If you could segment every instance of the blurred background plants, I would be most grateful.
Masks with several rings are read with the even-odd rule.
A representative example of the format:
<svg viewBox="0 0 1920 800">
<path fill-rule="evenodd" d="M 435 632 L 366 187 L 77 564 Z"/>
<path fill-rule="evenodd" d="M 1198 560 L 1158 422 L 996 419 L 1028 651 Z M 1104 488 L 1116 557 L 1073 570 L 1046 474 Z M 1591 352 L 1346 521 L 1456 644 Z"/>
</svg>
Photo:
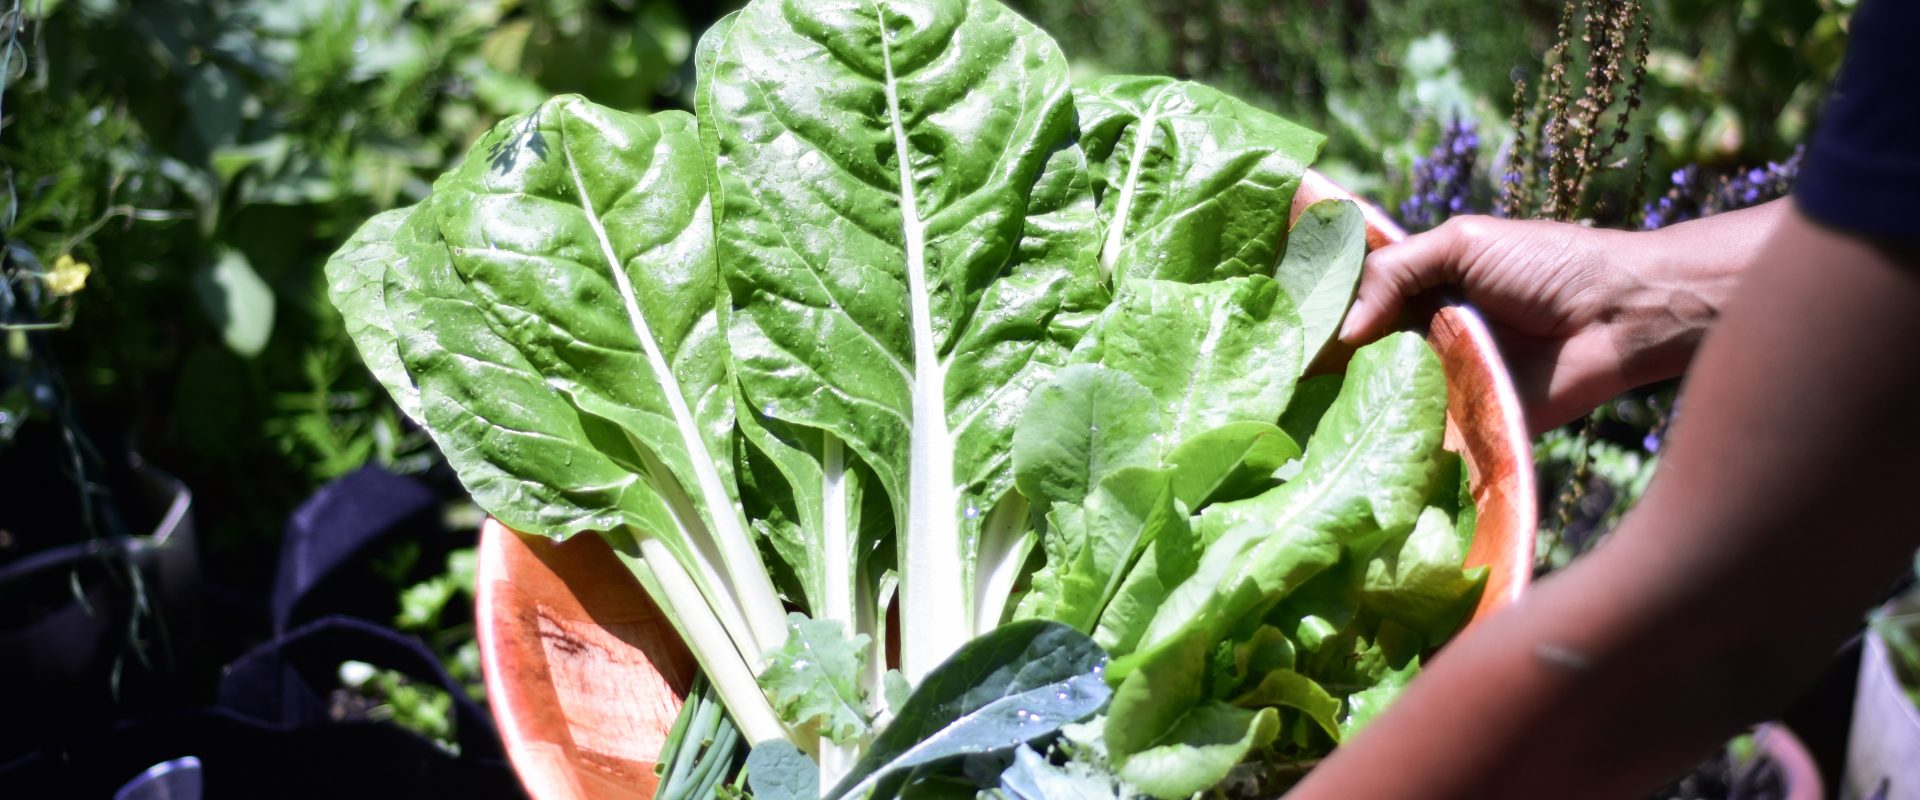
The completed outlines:
<svg viewBox="0 0 1920 800">
<path fill-rule="evenodd" d="M 651 0 L 26 0 L 0 16 L 0 185 L 5 189 L 0 297 L 0 463 L 41 483 L 10 486 L 9 496 L 110 511 L 106 474 L 136 453 L 178 475 L 195 491 L 208 577 L 256 593 L 267 583 L 287 513 L 322 484 L 371 462 L 458 495 L 430 446 L 367 375 L 324 295 L 322 262 L 367 216 L 423 197 L 434 177 L 490 123 L 564 91 L 633 111 L 689 105 L 695 36 L 735 4 Z M 1630 96 L 1640 104 L 1583 186 L 1549 215 L 1621 227 L 1657 226 L 1781 192 L 1842 54 L 1851 0 L 1594 0 L 1567 5 L 1551 0 L 1010 0 L 1056 37 L 1080 70 L 1161 73 L 1208 82 L 1331 135 L 1322 170 L 1423 229 L 1457 213 L 1493 211 L 1519 151 L 1522 178 L 1547 183 L 1540 113 L 1557 57 L 1569 60 L 1568 101 L 1577 103 L 1594 51 L 1588 13 L 1627 21 L 1626 47 L 1613 49 L 1619 84 L 1593 118 L 1616 123 Z M 1671 386 L 1636 392 L 1541 440 L 1542 569 L 1563 564 L 1601 539 L 1649 478 L 1672 406 Z M 424 563 L 393 556 L 386 587 L 403 611 L 392 623 L 425 637 L 459 680 L 479 692 L 468 622 L 471 562 Z M 424 731 L 445 703 L 361 673 L 352 682 Z M 0 512 L 0 562 L 79 531 L 33 531 Z M 1541 214 L 1538 192 L 1509 213 Z M 96 466 L 71 467 L 89 441 Z M 1525 110 L 1516 147 L 1515 97 Z"/>
</svg>

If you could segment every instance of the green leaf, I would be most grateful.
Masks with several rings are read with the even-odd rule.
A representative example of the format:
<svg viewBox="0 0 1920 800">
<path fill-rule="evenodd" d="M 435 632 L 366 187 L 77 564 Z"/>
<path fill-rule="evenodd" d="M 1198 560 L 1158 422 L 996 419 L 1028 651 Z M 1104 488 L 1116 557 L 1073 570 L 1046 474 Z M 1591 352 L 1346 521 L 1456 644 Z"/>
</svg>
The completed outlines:
<svg viewBox="0 0 1920 800">
<path fill-rule="evenodd" d="M 1074 353 L 1075 360 L 1098 363 L 1136 377 L 1164 407 L 1169 445 L 1233 421 L 1272 422 L 1279 418 L 1299 376 L 1299 321 L 1277 283 L 1261 275 L 1195 285 L 1156 280 L 1138 280 L 1110 307 L 1093 334 Z"/>
<path fill-rule="evenodd" d="M 1420 667 L 1419 657 L 1415 656 L 1400 668 L 1385 668 L 1375 679 L 1370 687 L 1350 694 L 1345 701 L 1343 713 L 1339 721 L 1342 739 L 1350 739 L 1380 714 L 1417 674 Z"/>
<path fill-rule="evenodd" d="M 194 277 L 194 289 L 202 307 L 228 347 L 237 354 L 247 357 L 257 356 L 265 347 L 273 329 L 275 314 L 275 300 L 273 292 L 254 270 L 244 255 L 236 250 L 227 250 L 211 265 L 197 272 Z"/>
<path fill-rule="evenodd" d="M 733 396 L 720 314 L 725 294 L 715 262 L 703 158 L 691 116 L 674 112 L 642 117 L 606 110 L 574 97 L 561 97 L 497 126 L 476 144 L 464 161 L 436 183 L 435 194 L 459 199 L 432 205 L 455 272 L 487 325 L 578 411 L 605 421 L 633 444 L 599 444 L 603 450 L 632 452 L 625 485 L 608 490 L 657 493 L 676 510 L 673 526 L 641 529 L 659 537 L 692 573 L 723 584 L 706 589 L 738 604 L 759 653 L 785 640 L 786 630 L 776 595 L 739 510 L 732 470 Z"/>
<path fill-rule="evenodd" d="M 1161 430 L 1161 417 L 1152 394 L 1128 373 L 1093 365 L 1075 365 L 1059 372 L 1054 379 L 1034 392 L 1021 417 L 1012 439 L 1013 463 L 1018 488 L 1031 501 L 1045 504 L 1082 502 L 1104 477 L 1126 467 L 1158 465 L 1157 431 Z"/>
<path fill-rule="evenodd" d="M 481 507 L 516 529 L 558 537 L 589 529 L 604 532 L 631 561 L 665 596 L 742 728 L 755 740 L 781 735 L 781 727 L 751 676 L 751 663 L 785 638 L 784 613 L 734 498 L 732 393 L 718 317 L 725 297 L 713 259 L 700 151 L 688 116 L 630 117 L 564 97 L 494 128 L 386 238 L 394 254 L 383 277 L 384 310 L 360 298 L 341 306 L 359 324 L 379 326 L 392 319 L 401 366 L 419 392 L 419 417 Z M 355 267 L 342 262 L 333 269 L 336 281 Z"/>
<path fill-rule="evenodd" d="M 1277 529 L 1301 523 L 1323 526 L 1350 538 L 1374 530 L 1410 529 L 1420 514 L 1438 472 L 1437 458 L 1445 422 L 1446 395 L 1444 373 L 1437 357 L 1418 335 L 1397 332 L 1356 352 L 1340 392 L 1309 441 L 1298 479 L 1257 498 L 1211 507 L 1202 518 L 1211 535 L 1242 523 Z"/>
<path fill-rule="evenodd" d="M 189 127 L 206 153 L 235 143 L 241 127 L 243 109 L 248 98 L 245 85 L 240 78 L 216 62 L 208 61 L 197 65 L 189 72 L 182 98 Z"/>
<path fill-rule="evenodd" d="M 747 781 L 753 800 L 817 800 L 820 796 L 820 778 L 818 766 L 794 745 L 784 740 L 774 740 L 758 744 L 749 752 L 745 766 Z"/>
<path fill-rule="evenodd" d="M 1463 569 L 1465 554 L 1455 533 L 1454 523 L 1442 509 L 1426 508 L 1409 534 L 1379 548 L 1367 562 L 1361 600 L 1363 607 L 1419 633 L 1430 647 L 1444 643 L 1459 627 L 1477 603 L 1488 571 L 1485 566 L 1470 570 Z"/>
<path fill-rule="evenodd" d="M 1083 145 L 1089 158 L 1102 228 L 1100 258 L 1101 275 L 1124 290 L 1137 278 L 1195 283 L 1270 272 L 1279 258 L 1292 199 L 1301 177 L 1324 143 L 1324 137 L 1205 86 L 1158 77 L 1115 76 L 1095 79 L 1075 89 Z"/>
<path fill-rule="evenodd" d="M 1167 596 L 1133 654 L 1118 658 L 1109 673 L 1122 679 L 1141 662 L 1154 658 L 1152 649 L 1196 632 L 1210 643 L 1220 640 L 1237 621 L 1267 608 L 1339 560 L 1342 542 L 1373 532 L 1411 526 L 1429 492 L 1444 425 L 1444 378 L 1437 357 L 1420 337 L 1403 333 L 1390 336 L 1356 352 L 1343 388 L 1308 447 L 1299 478 L 1255 498 L 1213 506 L 1201 515 L 1197 526 L 1207 546 L 1195 571 Z"/>
<path fill-rule="evenodd" d="M 1244 421 L 1230 423 L 1187 439 L 1165 459 L 1172 468 L 1174 493 L 1189 508 L 1199 509 L 1216 500 L 1242 499 L 1272 486 L 1272 475 L 1277 468 L 1301 455 L 1300 446 L 1285 431 L 1267 422 Z"/>
<path fill-rule="evenodd" d="M 1164 800 L 1178 800 L 1206 790 L 1226 778 L 1230 770 L 1255 750 L 1271 743 L 1279 732 L 1279 715 L 1274 709 L 1248 710 L 1223 703 L 1211 702 L 1195 708 L 1181 718 L 1158 744 L 1128 756 L 1120 765 L 1119 774 L 1130 783 L 1152 796 Z"/>
<path fill-rule="evenodd" d="M 891 798 L 914 768 L 959 755 L 1004 751 L 1054 733 L 1063 725 L 1089 715 L 1105 705 L 1111 694 L 1100 672 L 1107 657 L 1088 637 L 1055 622 L 1032 620 L 1007 624 L 973 640 L 926 676 L 893 721 L 875 739 L 872 746 L 841 783 L 824 796 L 831 798 Z"/>
<path fill-rule="evenodd" d="M 1329 735 L 1337 744 L 1341 739 L 1341 730 L 1338 720 L 1342 707 L 1341 702 L 1310 678 L 1288 669 L 1275 669 L 1265 672 L 1253 688 L 1231 699 L 1234 706 L 1250 709 L 1285 707 L 1300 711 Z"/>
<path fill-rule="evenodd" d="M 1187 712 L 1205 701 L 1208 642 L 1204 633 L 1196 628 L 1184 632 L 1138 661 L 1138 666 L 1118 681 L 1102 735 L 1110 757 L 1118 764 L 1153 746 L 1169 733 Z M 1109 671 L 1108 677 L 1111 682 L 1115 676 Z"/>
<path fill-rule="evenodd" d="M 1045 566 L 1034 575 L 1030 592 L 1022 599 L 1016 618 L 1051 618 L 1090 634 L 1142 550 L 1164 535 L 1177 537 L 1187 526 L 1187 516 L 1175 503 L 1169 472 L 1135 467 L 1109 473 L 1081 507 L 1056 502 L 1043 540 L 1047 557 Z"/>
<path fill-rule="evenodd" d="M 728 328 L 747 397 L 774 418 L 831 432 L 871 466 L 894 503 L 898 529 L 914 532 L 902 540 L 902 613 L 916 623 L 903 630 L 902 666 L 910 678 L 923 675 L 975 630 L 969 592 L 974 566 L 967 558 L 986 516 L 1013 487 L 1007 441 L 1028 393 L 1047 379 L 1067 355 L 1045 322 L 1063 307 L 1071 283 L 1092 284 L 1094 238 L 1065 60 L 1049 38 L 998 3 L 891 0 L 861 5 L 795 4 L 757 0 L 735 16 L 700 90 L 719 182 L 719 244 L 737 310 Z"/>
<path fill-rule="evenodd" d="M 817 721 L 823 736 L 838 743 L 856 743 L 869 732 L 865 701 L 858 682 L 864 673 L 868 638 L 864 633 L 850 637 L 838 620 L 813 620 L 800 613 L 788 614 L 789 639 L 767 655 L 767 667 L 759 677 L 781 719 L 796 727 Z"/>
<path fill-rule="evenodd" d="M 408 257 L 418 242 L 401 243 L 395 239 L 414 210 L 413 206 L 377 214 L 358 229 L 329 260 L 325 268 L 330 299 L 344 316 L 345 328 L 372 374 L 389 390 L 400 410 L 417 421 L 421 420 L 419 393 L 400 358 L 396 332 L 406 324 L 390 315 L 386 299 L 386 275 L 391 265 Z"/>
<path fill-rule="evenodd" d="M 1344 200 L 1322 200 L 1306 208 L 1295 223 L 1287 240 L 1287 251 L 1274 274 L 1299 314 L 1302 327 L 1302 371 L 1307 367 L 1338 330 L 1357 290 L 1366 252 L 1366 222 L 1357 204 Z"/>
<path fill-rule="evenodd" d="M 1339 394 L 1343 385 L 1344 375 L 1338 374 L 1317 375 L 1301 381 L 1296 387 L 1287 407 L 1281 416 L 1279 425 L 1295 442 L 1306 442 L 1312 437 L 1322 418 Z"/>
<path fill-rule="evenodd" d="M 1233 644 L 1234 677 L 1236 684 L 1244 684 L 1251 678 L 1256 678 L 1274 670 L 1292 670 L 1296 662 L 1296 648 L 1281 630 L 1271 625 L 1261 625 L 1245 640 Z"/>
<path fill-rule="evenodd" d="M 1094 639 L 1116 657 L 1133 653 L 1152 621 L 1171 593 L 1197 570 L 1205 546 L 1187 518 L 1159 530 L 1120 583 L 1101 616 L 1094 632 Z"/>
</svg>

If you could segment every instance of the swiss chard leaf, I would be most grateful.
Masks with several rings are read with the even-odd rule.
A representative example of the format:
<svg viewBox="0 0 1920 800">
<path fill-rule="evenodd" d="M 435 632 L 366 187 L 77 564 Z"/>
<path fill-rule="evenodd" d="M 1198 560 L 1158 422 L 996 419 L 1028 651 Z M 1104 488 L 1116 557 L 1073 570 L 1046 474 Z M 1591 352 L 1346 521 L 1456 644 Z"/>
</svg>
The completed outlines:
<svg viewBox="0 0 1920 800">
<path fill-rule="evenodd" d="M 1194 283 L 1238 276 L 1271 274 L 1284 242 L 1288 211 L 1302 175 L 1324 145 L 1324 137 L 1208 87 L 1161 77 L 1117 76 L 1094 79 L 1078 87 L 1075 96 L 1102 224 L 1100 273 L 1123 293 L 1133 280 L 1152 278 Z"/>
<path fill-rule="evenodd" d="M 718 226 L 721 259 L 728 267 L 735 309 L 729 333 L 745 392 L 768 416 L 832 433 L 871 466 L 893 502 L 902 540 L 902 615 L 916 622 L 902 631 L 902 666 L 910 679 L 923 675 L 965 641 L 973 626 L 969 561 L 982 519 L 1013 488 L 1007 443 L 1027 394 L 1065 360 L 1066 351 L 1044 322 L 1063 307 L 1070 283 L 1092 284 L 1092 224 L 1064 58 L 1048 37 L 998 3 L 949 0 L 893 0 L 864 4 L 796 4 L 757 0 L 734 17 L 700 89 L 721 202 Z"/>
<path fill-rule="evenodd" d="M 1004 625 L 970 642 L 925 677 L 890 724 L 842 782 L 824 796 L 831 798 L 892 798 L 915 768 L 955 756 L 1006 750 L 1054 733 L 1063 725 L 1094 713 L 1106 703 L 1111 693 L 1100 673 L 1106 656 L 1091 639 L 1061 624 L 1031 619 Z"/>
<path fill-rule="evenodd" d="M 331 257 L 326 268 L 330 300 L 343 312 L 345 330 L 356 345 L 370 371 L 388 389 L 401 411 L 419 422 L 421 416 L 419 392 L 401 360 L 396 333 L 404 324 L 392 317 L 386 301 L 386 276 L 390 265 L 411 256 L 402 247 L 398 232 L 416 210 L 409 207 L 384 212 L 371 218 Z"/>
<path fill-rule="evenodd" d="M 717 323 L 723 296 L 711 255 L 711 227 L 690 116 L 643 118 L 607 111 L 575 98 L 560 98 L 497 126 L 398 226 L 385 219 L 361 237 L 391 250 L 377 304 L 371 291 L 340 292 L 342 313 L 371 327 L 391 329 L 401 368 L 376 373 L 399 398 L 417 390 L 418 416 L 481 508 L 518 530 L 559 537 L 586 530 L 605 531 L 624 554 L 658 562 L 645 570 L 649 586 L 680 596 L 684 614 L 712 620 L 686 628 L 704 638 L 694 647 L 745 731 L 757 739 L 782 734 L 747 665 L 784 636 L 780 605 L 735 500 L 731 471 L 732 415 L 727 367 Z M 350 250 L 328 266 L 331 283 L 350 283 L 360 250 Z M 383 358 L 384 336 L 361 336 L 357 342 Z"/>
</svg>

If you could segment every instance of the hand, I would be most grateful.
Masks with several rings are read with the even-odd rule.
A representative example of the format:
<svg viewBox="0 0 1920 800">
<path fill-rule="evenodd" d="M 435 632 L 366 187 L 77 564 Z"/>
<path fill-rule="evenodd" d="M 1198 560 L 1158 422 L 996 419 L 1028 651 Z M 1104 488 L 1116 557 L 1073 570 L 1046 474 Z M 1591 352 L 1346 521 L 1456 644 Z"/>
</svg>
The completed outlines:
<svg viewBox="0 0 1920 800">
<path fill-rule="evenodd" d="M 1367 262 L 1357 298 L 1339 338 L 1350 345 L 1372 340 L 1389 328 L 1407 298 L 1441 285 L 1455 285 L 1485 315 L 1512 373 L 1531 428 L 1537 433 L 1572 420 L 1627 389 L 1679 374 L 1768 231 L 1785 207 L 1776 203 L 1649 233 L 1629 233 L 1561 223 L 1464 216 L 1371 254 Z"/>
</svg>

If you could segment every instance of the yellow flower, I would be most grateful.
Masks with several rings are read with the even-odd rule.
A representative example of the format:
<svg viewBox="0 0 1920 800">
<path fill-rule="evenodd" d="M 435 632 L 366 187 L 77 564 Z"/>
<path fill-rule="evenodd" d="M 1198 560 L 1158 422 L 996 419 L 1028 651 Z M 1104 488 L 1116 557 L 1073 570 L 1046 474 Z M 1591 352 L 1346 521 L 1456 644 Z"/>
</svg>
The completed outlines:
<svg viewBox="0 0 1920 800">
<path fill-rule="evenodd" d="M 68 296 L 82 290 L 91 271 L 90 265 L 85 262 L 76 260 L 69 254 L 63 254 L 55 260 L 52 270 L 45 274 L 44 281 L 49 290 L 56 296 Z"/>
</svg>

